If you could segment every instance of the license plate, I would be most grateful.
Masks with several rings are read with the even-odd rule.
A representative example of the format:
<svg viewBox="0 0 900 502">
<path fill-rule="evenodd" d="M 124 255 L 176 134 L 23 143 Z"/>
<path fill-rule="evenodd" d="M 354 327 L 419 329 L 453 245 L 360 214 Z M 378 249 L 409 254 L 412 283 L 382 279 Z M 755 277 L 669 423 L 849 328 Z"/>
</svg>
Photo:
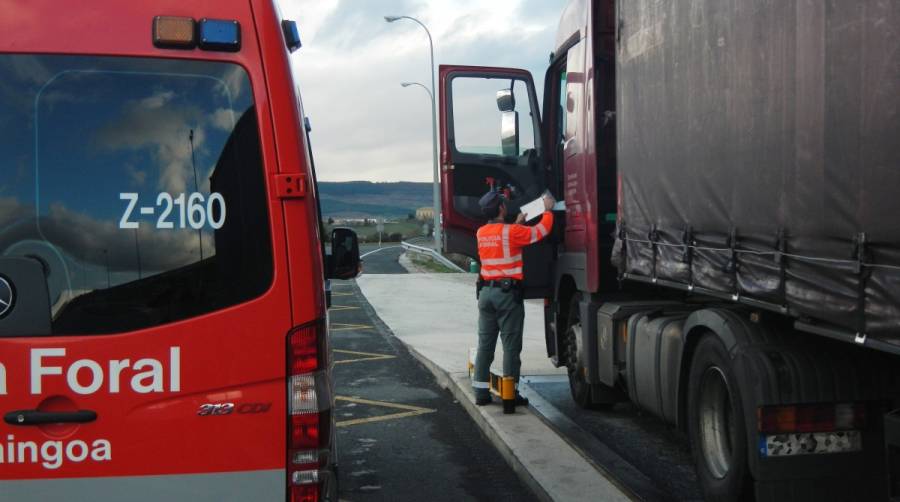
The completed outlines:
<svg viewBox="0 0 900 502">
<path fill-rule="evenodd" d="M 858 451 L 862 450 L 861 439 L 861 433 L 857 431 L 840 431 L 834 432 L 795 433 L 768 435 L 761 435 L 759 448 L 761 457 L 776 457 L 815 454 L 837 453 Z"/>
</svg>

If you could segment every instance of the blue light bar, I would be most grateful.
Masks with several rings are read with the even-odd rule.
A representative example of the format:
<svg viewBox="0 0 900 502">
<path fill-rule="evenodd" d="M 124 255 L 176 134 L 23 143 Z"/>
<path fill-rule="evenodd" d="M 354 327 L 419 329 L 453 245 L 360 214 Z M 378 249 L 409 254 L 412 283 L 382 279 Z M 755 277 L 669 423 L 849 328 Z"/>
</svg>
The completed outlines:
<svg viewBox="0 0 900 502">
<path fill-rule="evenodd" d="M 286 45 L 291 53 L 302 46 L 298 28 L 296 22 L 291 20 L 282 20 L 282 27 L 286 44 Z"/>
<path fill-rule="evenodd" d="M 219 20 L 202 18 L 198 23 L 199 43 L 200 49 L 209 50 L 235 52 L 239 51 L 241 46 L 240 25 L 237 20 Z"/>
</svg>

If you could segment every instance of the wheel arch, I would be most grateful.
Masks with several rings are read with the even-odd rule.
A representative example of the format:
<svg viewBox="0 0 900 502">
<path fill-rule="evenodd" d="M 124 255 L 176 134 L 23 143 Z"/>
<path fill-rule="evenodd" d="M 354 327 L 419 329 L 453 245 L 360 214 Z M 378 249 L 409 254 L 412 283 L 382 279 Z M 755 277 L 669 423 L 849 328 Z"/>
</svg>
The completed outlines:
<svg viewBox="0 0 900 502">
<path fill-rule="evenodd" d="M 557 284 L 555 297 L 556 308 L 554 314 L 554 318 L 555 333 L 553 333 L 554 341 L 556 345 L 559 364 L 564 366 L 565 362 L 565 353 L 560 351 L 563 346 L 563 338 L 565 333 L 568 328 L 568 319 L 570 304 L 579 292 L 575 279 L 571 275 L 565 274 L 559 277 Z"/>
<path fill-rule="evenodd" d="M 800 403 L 830 403 L 863 401 L 877 403 L 887 400 L 900 400 L 900 367 L 892 357 L 882 353 L 794 331 L 788 319 L 743 308 L 714 307 L 693 311 L 685 321 L 683 328 L 683 348 L 679 366 L 677 427 L 683 430 L 687 429 L 689 374 L 699 341 L 707 334 L 712 334 L 720 340 L 727 351 L 743 405 L 748 445 L 752 453 L 757 440 L 756 413 L 758 406 Z M 823 463 L 816 455 L 800 455 L 787 460 L 763 461 L 759 455 L 749 454 L 750 471 L 758 486 L 770 492 L 788 483 L 793 486 L 819 490 L 825 480 L 836 477 L 861 480 L 853 489 L 868 489 L 864 481 L 884 467 L 882 455 L 874 454 L 882 440 L 875 429 L 869 429 L 863 452 Z"/>
<path fill-rule="evenodd" d="M 763 327 L 750 323 L 748 315 L 744 315 L 731 309 L 717 308 L 696 310 L 690 314 L 685 321 L 683 329 L 684 342 L 679 364 L 679 369 L 677 387 L 677 427 L 682 431 L 687 431 L 687 410 L 689 375 L 694 353 L 697 345 L 704 335 L 711 333 L 718 337 L 726 348 L 732 360 L 740 346 L 747 344 L 758 343 L 766 338 Z"/>
</svg>

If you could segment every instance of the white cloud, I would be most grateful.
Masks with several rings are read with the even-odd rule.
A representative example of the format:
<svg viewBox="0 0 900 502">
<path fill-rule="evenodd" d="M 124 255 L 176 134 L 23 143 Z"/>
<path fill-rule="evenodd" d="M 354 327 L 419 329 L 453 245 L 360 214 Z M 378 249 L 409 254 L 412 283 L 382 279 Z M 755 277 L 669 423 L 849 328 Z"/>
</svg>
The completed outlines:
<svg viewBox="0 0 900 502">
<path fill-rule="evenodd" d="M 206 135 L 203 125 L 204 118 L 198 109 L 190 107 L 162 107 L 175 97 L 172 92 L 159 92 L 125 105 L 121 116 L 104 128 L 98 131 L 95 140 L 100 147 L 111 150 L 148 148 L 152 151 L 159 168 L 157 187 L 161 190 L 176 194 L 188 191 L 187 180 L 193 180 L 192 170 L 191 133 L 193 129 L 193 149 L 198 150 L 203 146 Z"/>
<path fill-rule="evenodd" d="M 229 100 L 229 102 L 233 101 L 236 97 L 240 95 L 243 89 L 243 84 L 246 80 L 243 68 L 237 65 L 235 65 L 228 69 L 223 77 L 224 86 L 219 86 L 218 88 L 223 96 Z"/>
<path fill-rule="evenodd" d="M 430 28 L 434 40 L 435 67 L 444 63 L 520 67 L 531 70 L 540 92 L 548 55 L 553 49 L 556 28 L 566 0 L 500 0 L 489 2 L 474 0 L 392 0 L 376 2 L 362 1 L 281 0 L 284 17 L 297 20 L 303 45 L 292 57 L 304 100 L 305 111 L 313 125 L 312 140 L 319 180 L 432 181 L 431 115 L 428 95 L 419 87 L 401 88 L 400 82 L 415 81 L 431 87 L 428 41 L 424 31 L 412 21 L 402 20 L 388 24 L 383 19 L 384 15 L 410 15 L 418 18 Z"/>
<path fill-rule="evenodd" d="M 174 92 L 169 91 L 167 92 L 158 92 L 148 97 L 144 98 L 138 102 L 138 107 L 150 110 L 160 108 L 168 103 L 174 96 Z"/>
<path fill-rule="evenodd" d="M 213 126 L 224 131 L 229 132 L 233 130 L 236 121 L 233 110 L 224 108 L 218 108 L 210 117 L 210 121 Z"/>
<path fill-rule="evenodd" d="M 51 204 L 46 213 L 41 214 L 40 223 L 41 234 L 37 234 L 35 224 L 17 225 L 12 223 L 33 221 L 35 213 L 34 206 L 22 203 L 16 198 L 0 198 L 0 231 L 0 252 L 9 252 L 8 245 L 27 241 L 31 239 L 41 240 L 46 239 L 80 261 L 109 267 L 114 271 L 132 271 L 136 269 L 135 240 L 139 240 L 141 247 L 141 266 L 150 271 L 170 270 L 195 261 L 199 254 L 197 233 L 192 231 L 158 230 L 143 224 L 138 231 L 121 230 L 116 219 L 103 220 L 69 208 L 59 203 Z M 211 254 L 213 245 L 204 242 L 204 253 Z M 107 249 L 108 255 L 97 253 L 102 249 Z"/>
<path fill-rule="evenodd" d="M 131 181 L 133 186 L 141 187 L 145 184 L 147 175 L 146 171 L 139 170 L 129 163 L 126 167 L 126 171 Z"/>
</svg>

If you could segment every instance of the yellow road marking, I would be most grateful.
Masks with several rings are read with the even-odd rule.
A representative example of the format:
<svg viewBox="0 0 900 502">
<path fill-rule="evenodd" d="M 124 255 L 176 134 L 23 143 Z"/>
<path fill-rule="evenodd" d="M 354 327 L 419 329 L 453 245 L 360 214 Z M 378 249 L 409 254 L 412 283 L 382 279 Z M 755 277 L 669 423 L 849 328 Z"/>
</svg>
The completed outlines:
<svg viewBox="0 0 900 502">
<path fill-rule="evenodd" d="M 379 401 L 343 396 L 336 396 L 335 400 L 349 402 L 396 409 L 406 411 L 385 415 L 365 418 L 337 421 L 335 425 L 338 427 L 345 427 L 382 421 L 398 419 L 422 415 L 435 412 L 437 410 L 422 407 Z"/>
<path fill-rule="evenodd" d="M 336 323 L 332 322 L 330 330 L 333 331 L 345 331 L 363 329 L 374 329 L 374 327 L 369 325 L 356 324 L 352 324 Z"/>
<path fill-rule="evenodd" d="M 362 356 L 354 359 L 335 361 L 335 364 L 350 363 L 374 360 L 379 360 L 395 358 L 396 356 L 392 355 L 361 352 L 337 349 L 333 349 L 334 352 L 338 353 Z"/>
<path fill-rule="evenodd" d="M 352 310 L 359 309 L 360 307 L 353 306 L 335 305 L 334 304 L 328 309 L 335 312 L 337 311 Z"/>
</svg>

